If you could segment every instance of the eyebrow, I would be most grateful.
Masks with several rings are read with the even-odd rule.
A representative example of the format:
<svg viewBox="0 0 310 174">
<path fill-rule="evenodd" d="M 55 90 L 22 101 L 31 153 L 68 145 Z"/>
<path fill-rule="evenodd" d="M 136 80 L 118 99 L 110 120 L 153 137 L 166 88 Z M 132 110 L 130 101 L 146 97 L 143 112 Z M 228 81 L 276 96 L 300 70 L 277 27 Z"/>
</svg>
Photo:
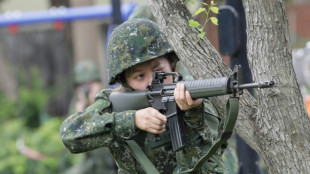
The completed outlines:
<svg viewBox="0 0 310 174">
<path fill-rule="evenodd" d="M 160 62 L 156 61 L 154 61 L 154 65 L 153 63 L 151 68 L 154 69 L 160 65 Z"/>
<path fill-rule="evenodd" d="M 125 73 L 125 76 L 126 78 L 131 76 L 135 73 L 140 71 L 142 71 L 138 69 L 138 71 L 136 68 L 132 68 L 128 70 L 129 71 Z"/>
<path fill-rule="evenodd" d="M 135 73 L 143 71 L 138 69 L 137 69 L 133 69 L 130 74 L 134 74 Z"/>
<path fill-rule="evenodd" d="M 134 68 L 130 70 L 127 75 L 128 77 L 134 75 L 136 73 L 140 72 L 141 70 Z"/>
</svg>

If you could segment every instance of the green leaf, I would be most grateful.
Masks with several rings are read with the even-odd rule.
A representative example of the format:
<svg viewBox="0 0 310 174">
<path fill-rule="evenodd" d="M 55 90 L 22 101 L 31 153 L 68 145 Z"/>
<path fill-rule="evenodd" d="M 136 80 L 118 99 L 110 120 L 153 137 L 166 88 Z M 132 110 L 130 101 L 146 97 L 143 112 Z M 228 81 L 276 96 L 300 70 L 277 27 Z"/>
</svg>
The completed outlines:
<svg viewBox="0 0 310 174">
<path fill-rule="evenodd" d="M 197 27 L 200 26 L 200 23 L 196 21 L 191 19 L 189 22 L 189 26 L 193 27 Z"/>
<path fill-rule="evenodd" d="M 202 32 L 204 28 L 203 27 L 198 30 L 201 32 Z"/>
<path fill-rule="evenodd" d="M 206 11 L 206 9 L 205 8 L 201 8 L 201 7 L 196 11 L 195 12 L 194 16 L 195 16 L 201 13 L 202 12 Z"/>
<path fill-rule="evenodd" d="M 192 4 L 193 6 L 195 4 L 194 0 L 190 0 L 191 5 Z M 184 0 L 183 4 L 185 4 L 186 5 L 189 1 L 189 0 Z"/>
<path fill-rule="evenodd" d="M 218 7 L 211 7 L 211 11 L 216 14 L 218 14 L 219 10 L 218 11 Z"/>
<path fill-rule="evenodd" d="M 205 36 L 205 32 L 202 32 L 196 36 L 201 39 L 202 38 Z"/>
<path fill-rule="evenodd" d="M 218 19 L 215 17 L 211 17 L 210 19 L 211 21 L 214 25 L 218 25 Z"/>
</svg>

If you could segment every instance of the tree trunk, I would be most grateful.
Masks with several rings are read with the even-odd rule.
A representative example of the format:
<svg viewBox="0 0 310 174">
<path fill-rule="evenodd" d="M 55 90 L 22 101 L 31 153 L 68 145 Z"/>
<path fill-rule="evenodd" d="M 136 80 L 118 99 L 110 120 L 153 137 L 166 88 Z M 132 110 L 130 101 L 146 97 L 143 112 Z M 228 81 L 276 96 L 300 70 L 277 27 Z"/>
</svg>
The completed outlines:
<svg viewBox="0 0 310 174">
<path fill-rule="evenodd" d="M 257 151 L 264 160 L 270 173 L 310 173 L 310 121 L 306 113 L 294 70 L 293 71 L 288 25 L 284 5 L 281 0 L 262 1 L 252 0 L 243 0 L 247 21 L 247 45 L 249 62 L 254 81 L 273 80 L 276 84 L 275 88 L 258 90 L 258 96 L 256 101 L 247 91 L 240 98 L 240 108 L 238 120 L 235 127 L 235 131 L 254 149 Z M 228 76 L 230 72 L 229 67 L 224 63 L 219 55 L 206 38 L 197 41 L 198 30 L 188 26 L 188 21 L 191 17 L 185 6 L 182 4 L 183 0 L 150 0 L 150 5 L 160 27 L 166 35 L 181 60 L 195 78 L 206 78 Z M 215 97 L 211 99 L 217 108 L 219 108 L 219 113 L 223 114 L 227 96 L 225 97 Z"/>
</svg>

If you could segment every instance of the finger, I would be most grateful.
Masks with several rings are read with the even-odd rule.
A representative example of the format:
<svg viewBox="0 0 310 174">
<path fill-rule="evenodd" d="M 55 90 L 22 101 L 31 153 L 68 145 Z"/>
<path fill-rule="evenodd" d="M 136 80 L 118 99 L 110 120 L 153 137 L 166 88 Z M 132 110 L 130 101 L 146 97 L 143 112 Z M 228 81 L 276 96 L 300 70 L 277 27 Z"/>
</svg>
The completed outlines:
<svg viewBox="0 0 310 174">
<path fill-rule="evenodd" d="M 184 90 L 185 92 L 185 85 L 182 83 L 180 83 L 179 88 L 178 92 L 179 90 L 179 99 L 185 101 L 186 99 L 185 94 Z"/>
<path fill-rule="evenodd" d="M 175 100 L 179 100 L 179 94 L 178 89 L 179 91 L 178 87 L 179 89 L 179 82 L 176 86 L 176 87 L 174 91 L 174 96 Z"/>
<path fill-rule="evenodd" d="M 184 93 L 184 90 L 183 92 L 181 88 L 182 84 L 183 83 L 178 83 L 176 88 L 175 91 L 175 95 L 174 93 L 175 100 L 177 104 L 181 110 L 185 110 L 184 105 L 183 107 L 184 103 L 184 98 L 182 101 L 182 93 Z"/>
<path fill-rule="evenodd" d="M 175 96 L 174 94 L 175 100 L 180 109 L 183 110 L 182 108 L 183 108 L 182 104 L 183 106 L 183 102 L 180 98 L 180 84 L 177 84 L 177 88 L 175 90 Z"/>
<path fill-rule="evenodd" d="M 203 99 L 202 98 L 194 100 L 194 105 L 197 106 L 202 106 Z"/>
<path fill-rule="evenodd" d="M 150 117 L 150 121 L 152 125 L 155 125 L 162 126 L 166 124 L 166 122 L 167 121 L 163 120 L 167 118 L 164 118 L 161 117 L 162 119 L 160 119 L 156 117 L 152 117 L 151 119 Z"/>
<path fill-rule="evenodd" d="M 167 127 L 164 125 L 160 125 L 152 124 L 148 127 L 151 129 L 161 131 Z"/>
<path fill-rule="evenodd" d="M 152 122 L 156 124 L 157 122 L 157 125 L 159 121 L 160 122 L 159 124 L 161 125 L 166 124 L 167 120 L 166 116 L 162 114 L 157 110 L 153 108 L 152 109 L 152 110 L 150 114 L 152 116 L 150 120 Z"/>
<path fill-rule="evenodd" d="M 186 93 L 186 100 L 188 105 L 190 106 L 194 104 L 194 102 L 189 92 L 189 91 L 184 92 Z"/>
<path fill-rule="evenodd" d="M 160 130 L 149 128 L 147 131 L 154 134 L 160 134 L 164 132 L 165 131 L 167 130 L 165 129 Z"/>
</svg>

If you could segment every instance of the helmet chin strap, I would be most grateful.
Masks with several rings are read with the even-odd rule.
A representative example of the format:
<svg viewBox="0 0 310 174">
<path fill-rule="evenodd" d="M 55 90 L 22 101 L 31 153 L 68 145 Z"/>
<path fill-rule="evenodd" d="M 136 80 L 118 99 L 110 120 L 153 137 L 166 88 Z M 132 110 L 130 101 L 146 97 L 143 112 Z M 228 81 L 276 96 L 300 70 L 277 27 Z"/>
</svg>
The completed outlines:
<svg viewBox="0 0 310 174">
<path fill-rule="evenodd" d="M 130 86 L 128 85 L 125 79 L 120 80 L 119 82 L 121 85 L 125 90 L 126 91 L 134 91 L 134 89 Z"/>
<path fill-rule="evenodd" d="M 121 85 L 127 90 L 125 91 L 134 91 L 134 89 L 126 83 L 124 84 Z"/>
</svg>

